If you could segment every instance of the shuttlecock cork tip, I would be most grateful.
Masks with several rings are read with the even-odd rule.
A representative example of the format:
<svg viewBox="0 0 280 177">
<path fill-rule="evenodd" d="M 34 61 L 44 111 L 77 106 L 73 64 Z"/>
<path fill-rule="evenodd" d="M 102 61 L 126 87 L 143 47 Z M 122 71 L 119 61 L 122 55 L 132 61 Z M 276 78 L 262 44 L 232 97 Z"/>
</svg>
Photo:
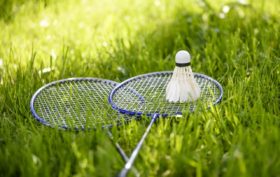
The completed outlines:
<svg viewBox="0 0 280 177">
<path fill-rule="evenodd" d="M 181 65 L 190 64 L 191 57 L 189 53 L 190 52 L 184 51 L 186 50 L 182 50 L 177 52 L 175 57 L 176 63 L 176 65 Z"/>
</svg>

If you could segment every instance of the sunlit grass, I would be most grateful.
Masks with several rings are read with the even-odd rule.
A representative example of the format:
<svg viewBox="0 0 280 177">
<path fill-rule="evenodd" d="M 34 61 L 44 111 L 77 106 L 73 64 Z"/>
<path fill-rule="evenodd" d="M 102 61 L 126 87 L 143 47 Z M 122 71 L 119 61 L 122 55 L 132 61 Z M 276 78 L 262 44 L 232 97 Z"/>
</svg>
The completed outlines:
<svg viewBox="0 0 280 177">
<path fill-rule="evenodd" d="M 143 176 L 245 176 L 279 176 L 280 162 L 279 142 L 280 114 L 280 52 L 280 17 L 278 0 L 244 1 L 224 1 L 220 0 L 210 1 L 197 0 L 187 1 L 156 0 L 152 1 L 91 1 L 87 0 L 77 1 L 73 0 L 57 2 L 52 0 L 23 2 L 19 0 L 14 0 L 1 7 L 0 23 L 0 175 L 9 176 L 113 176 L 123 167 L 124 163 L 102 130 L 87 132 L 70 132 L 53 129 L 41 125 L 30 115 L 29 102 L 33 93 L 44 84 L 56 80 L 71 77 L 97 77 L 121 81 L 138 74 L 166 70 L 174 70 L 174 54 L 181 49 L 188 49 L 193 56 L 192 65 L 193 71 L 206 74 L 218 80 L 223 85 L 224 95 L 222 103 L 208 111 L 185 115 L 181 118 L 160 119 L 153 128 L 135 164 Z M 145 130 L 150 118 L 144 118 L 140 121 L 133 121 L 127 125 L 113 128 L 113 135 L 129 155 Z"/>
</svg>

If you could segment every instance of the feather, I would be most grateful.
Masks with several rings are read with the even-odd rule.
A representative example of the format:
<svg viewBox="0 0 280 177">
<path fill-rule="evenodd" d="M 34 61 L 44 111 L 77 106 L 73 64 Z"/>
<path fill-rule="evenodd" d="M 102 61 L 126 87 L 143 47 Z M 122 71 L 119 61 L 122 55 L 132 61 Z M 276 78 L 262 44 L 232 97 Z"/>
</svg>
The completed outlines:
<svg viewBox="0 0 280 177">
<path fill-rule="evenodd" d="M 197 100 L 200 96 L 201 91 L 199 86 L 195 80 L 192 71 L 190 64 L 190 56 L 188 52 L 186 51 L 179 51 L 176 55 L 176 65 L 171 78 L 166 88 L 166 100 L 170 102 L 189 102 Z"/>
</svg>

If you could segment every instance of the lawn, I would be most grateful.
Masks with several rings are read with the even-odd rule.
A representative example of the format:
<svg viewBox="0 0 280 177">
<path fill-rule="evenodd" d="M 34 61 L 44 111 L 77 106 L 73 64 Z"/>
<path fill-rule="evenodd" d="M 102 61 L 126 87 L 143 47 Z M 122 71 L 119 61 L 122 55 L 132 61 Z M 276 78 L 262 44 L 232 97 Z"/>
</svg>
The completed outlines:
<svg viewBox="0 0 280 177">
<path fill-rule="evenodd" d="M 186 1 L 180 0 L 140 0 L 136 1 L 124 0 L 115 1 L 109 0 L 74 0 L 62 1 L 46 0 L 42 1 L 0 0 L 0 176 L 15 176 L 34 177 L 57 176 L 61 177 L 72 176 L 78 177 L 91 176 L 103 177 L 116 175 L 125 164 L 103 130 L 79 132 L 61 130 L 44 126 L 35 120 L 30 113 L 29 102 L 34 92 L 42 86 L 52 81 L 73 77 L 95 77 L 109 79 L 119 82 L 140 74 L 159 71 L 170 71 L 174 69 L 174 58 L 177 51 L 184 48 L 192 54 L 192 71 L 208 75 L 220 82 L 224 90 L 223 100 L 220 104 L 207 111 L 197 112 L 178 118 L 159 119 L 153 127 L 135 163 L 135 167 L 143 176 L 186 177 L 216 177 L 280 177 L 280 21 L 279 0 L 238 0 L 190 0 Z M 145 117 L 140 120 L 133 120 L 128 124 L 112 129 L 114 138 L 120 144 L 127 154 L 130 154 L 147 127 L 150 119 Z"/>
</svg>

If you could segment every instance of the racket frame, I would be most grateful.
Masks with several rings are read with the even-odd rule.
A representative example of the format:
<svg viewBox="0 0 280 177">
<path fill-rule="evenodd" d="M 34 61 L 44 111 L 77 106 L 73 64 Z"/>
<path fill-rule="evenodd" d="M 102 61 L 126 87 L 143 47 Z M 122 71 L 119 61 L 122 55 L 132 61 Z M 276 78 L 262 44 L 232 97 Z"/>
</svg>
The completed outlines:
<svg viewBox="0 0 280 177">
<path fill-rule="evenodd" d="M 75 77 L 71 78 L 63 79 L 51 82 L 43 86 L 36 91 L 33 95 L 30 102 L 30 109 L 33 117 L 38 121 L 44 125 L 48 127 L 50 127 L 54 128 L 55 126 L 49 123 L 37 114 L 35 109 L 34 107 L 34 103 L 36 99 L 44 89 L 46 89 L 57 84 L 62 84 L 64 83 L 74 81 L 72 82 L 84 81 L 88 81 L 101 82 L 110 84 L 114 87 L 118 85 L 119 83 L 110 80 L 104 79 L 95 78 L 89 77 Z M 119 153 L 124 161 L 127 162 L 129 159 L 125 152 L 117 142 L 115 142 L 112 134 L 110 130 L 110 127 L 111 129 L 112 125 L 104 125 L 103 124 L 102 129 L 107 129 L 107 135 L 111 142 Z M 132 170 L 135 176 L 138 177 L 140 176 L 139 172 L 135 169 L 137 168 L 132 167 Z M 59 129 L 66 130 L 71 130 L 73 129 L 66 126 L 58 126 Z M 75 128 L 76 131 L 83 130 L 85 129 L 81 129 Z"/>
<path fill-rule="evenodd" d="M 114 94 L 120 89 L 122 88 L 129 83 L 135 80 L 140 80 L 143 78 L 147 78 L 159 75 L 172 75 L 173 71 L 164 71 L 160 72 L 156 72 L 139 75 L 126 80 L 116 86 L 111 92 L 109 96 L 109 103 L 111 104 L 112 108 L 123 114 L 126 114 L 132 116 L 134 115 L 139 116 L 143 115 L 143 112 L 139 111 L 133 111 L 127 110 L 120 108 L 114 103 L 113 98 Z M 218 99 L 212 104 L 215 105 L 221 102 L 223 93 L 223 89 L 219 82 L 212 78 L 206 75 L 199 73 L 194 73 L 193 72 L 194 76 L 209 80 L 209 81 L 213 83 L 218 87 L 220 91 L 220 95 Z M 166 113 L 162 114 L 158 115 L 160 116 L 165 117 L 171 116 L 182 115 L 182 112 L 177 112 L 176 114 L 172 114 L 170 115 Z M 134 94 L 138 95 L 140 100 L 144 100 L 144 98 L 138 93 L 134 89 Z M 145 114 L 147 115 L 146 116 L 150 117 L 154 115 L 155 113 L 150 112 Z M 130 90 L 132 90 L 131 87 Z M 158 113 L 156 113 L 156 114 L 160 114 Z"/>
<path fill-rule="evenodd" d="M 137 156 L 146 138 L 150 131 L 152 126 L 156 120 L 160 117 L 176 116 L 181 115 L 182 115 L 182 112 L 177 112 L 174 114 L 170 114 L 164 113 L 164 114 L 148 112 L 145 116 L 152 117 L 151 121 L 145 131 L 137 145 L 133 151 L 130 157 L 123 168 L 118 175 L 120 177 L 125 177 L 129 171 L 132 167 Z M 172 77 L 173 71 L 163 71 L 161 72 L 156 72 L 144 74 L 136 76 L 124 81 L 114 88 L 111 92 L 109 98 L 109 103 L 111 104 L 112 108 L 123 114 L 126 114 L 131 116 L 135 115 L 139 116 L 143 115 L 143 112 L 139 111 L 133 111 L 127 110 L 120 108 L 114 103 L 113 98 L 115 93 L 120 89 L 124 87 L 129 83 L 136 80 L 136 81 L 145 78 L 163 75 L 171 75 Z M 218 98 L 212 105 L 215 105 L 221 102 L 223 94 L 223 90 L 222 87 L 219 82 L 212 78 L 206 75 L 198 73 L 193 73 L 195 77 L 199 77 L 208 80 L 216 85 L 220 91 L 220 94 Z M 145 99 L 138 93 L 137 92 L 137 90 L 133 90 L 134 94 L 139 95 L 139 99 L 141 100 Z"/>
<path fill-rule="evenodd" d="M 41 123 L 47 126 L 54 127 L 53 125 L 49 123 L 37 114 L 35 109 L 34 107 L 34 103 L 37 97 L 40 95 L 41 91 L 55 85 L 73 81 L 73 82 L 84 81 L 88 81 L 101 82 L 110 84 L 114 87 L 118 85 L 119 83 L 110 80 L 104 79 L 95 78 L 87 77 L 75 77 L 71 78 L 63 79 L 51 82 L 43 86 L 36 91 L 33 95 L 30 102 L 30 109 L 33 116 L 33 117 Z M 72 129 L 66 126 L 58 126 L 59 128 L 68 129 Z M 80 130 L 76 128 L 75 128 L 75 130 Z M 106 126 L 108 126 L 107 124 Z"/>
</svg>

